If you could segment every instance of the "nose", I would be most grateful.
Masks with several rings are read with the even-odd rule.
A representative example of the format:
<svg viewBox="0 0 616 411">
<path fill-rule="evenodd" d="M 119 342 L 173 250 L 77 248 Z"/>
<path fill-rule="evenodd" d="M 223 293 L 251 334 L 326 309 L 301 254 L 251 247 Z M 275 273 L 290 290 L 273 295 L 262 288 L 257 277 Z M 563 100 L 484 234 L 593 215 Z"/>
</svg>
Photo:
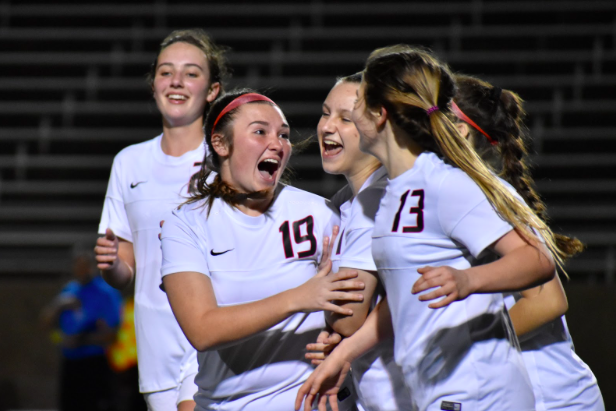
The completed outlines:
<svg viewBox="0 0 616 411">
<path fill-rule="evenodd" d="M 336 132 L 336 128 L 335 121 L 332 117 L 333 116 L 330 116 L 322 120 L 321 127 L 323 134 L 332 134 Z"/>
<path fill-rule="evenodd" d="M 173 74 L 173 76 L 171 80 L 171 86 L 176 87 L 182 87 L 183 85 L 183 76 L 181 72 L 177 71 Z"/>
<path fill-rule="evenodd" d="M 269 139 L 268 149 L 277 152 L 281 152 L 283 149 L 283 137 L 279 137 L 276 133 L 272 133 Z"/>
</svg>

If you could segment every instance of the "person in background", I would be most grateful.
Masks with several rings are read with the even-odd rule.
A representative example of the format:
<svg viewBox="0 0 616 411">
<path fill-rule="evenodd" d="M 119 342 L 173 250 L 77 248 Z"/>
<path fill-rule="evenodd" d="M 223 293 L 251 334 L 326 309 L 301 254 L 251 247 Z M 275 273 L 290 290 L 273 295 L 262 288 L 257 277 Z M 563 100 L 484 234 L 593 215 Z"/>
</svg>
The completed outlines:
<svg viewBox="0 0 616 411">
<path fill-rule="evenodd" d="M 120 320 L 121 297 L 118 291 L 109 286 L 100 276 L 95 264 L 94 255 L 90 252 L 79 252 L 74 256 L 72 269 L 74 279 L 64 286 L 62 290 L 41 312 L 41 321 L 46 328 L 59 330 L 59 341 L 62 357 L 60 383 L 60 411 L 81 411 L 85 410 L 106 411 L 113 409 L 112 382 L 112 373 L 106 357 L 106 348 L 115 341 Z"/>
</svg>

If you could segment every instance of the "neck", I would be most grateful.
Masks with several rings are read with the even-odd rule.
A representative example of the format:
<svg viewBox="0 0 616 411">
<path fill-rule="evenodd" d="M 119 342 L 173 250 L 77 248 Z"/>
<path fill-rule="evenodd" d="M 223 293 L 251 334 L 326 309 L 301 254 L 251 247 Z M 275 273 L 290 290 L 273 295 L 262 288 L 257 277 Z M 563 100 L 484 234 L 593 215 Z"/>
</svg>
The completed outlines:
<svg viewBox="0 0 616 411">
<path fill-rule="evenodd" d="M 393 179 L 397 177 L 413 167 L 417 158 L 424 150 L 418 145 L 412 141 L 408 134 L 398 127 L 392 124 L 388 121 L 382 132 L 381 144 L 376 151 L 375 156 L 380 160 L 387 170 L 389 178 Z"/>
<path fill-rule="evenodd" d="M 358 169 L 351 172 L 345 175 L 349 186 L 351 189 L 354 197 L 356 196 L 363 185 L 367 180 L 381 165 L 376 159 L 372 158 L 368 164 L 362 164 Z"/>
<path fill-rule="evenodd" d="M 243 201 L 239 204 L 237 206 L 240 211 L 247 215 L 255 217 L 264 214 L 270 207 L 274 197 L 274 193 L 271 195 L 266 196 L 268 197 L 255 199 L 249 198 Z"/>
<path fill-rule="evenodd" d="M 172 126 L 165 124 L 163 126 L 163 135 L 161 143 L 161 148 L 166 155 L 178 157 L 190 151 L 197 149 L 203 141 L 204 136 L 203 127 L 203 119 L 199 118 L 194 122 L 190 124 L 181 126 Z"/>
</svg>

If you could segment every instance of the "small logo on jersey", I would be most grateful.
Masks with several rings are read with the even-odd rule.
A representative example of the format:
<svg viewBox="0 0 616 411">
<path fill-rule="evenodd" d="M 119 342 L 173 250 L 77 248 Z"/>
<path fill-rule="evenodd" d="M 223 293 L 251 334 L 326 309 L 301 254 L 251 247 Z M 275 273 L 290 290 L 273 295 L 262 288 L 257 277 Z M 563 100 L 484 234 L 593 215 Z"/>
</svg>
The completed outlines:
<svg viewBox="0 0 616 411">
<path fill-rule="evenodd" d="M 133 189 L 139 185 L 143 183 L 145 183 L 148 181 L 138 181 L 140 182 L 132 183 L 130 184 L 130 188 Z"/>
<path fill-rule="evenodd" d="M 461 403 L 446 401 L 442 401 L 441 404 L 441 410 L 452 411 L 461 411 L 462 409 L 462 405 Z"/>
<path fill-rule="evenodd" d="M 216 252 L 212 249 L 210 252 L 211 255 L 214 256 L 218 256 L 226 253 L 233 250 L 234 249 L 230 249 L 225 251 L 220 252 Z"/>
<path fill-rule="evenodd" d="M 338 401 L 343 401 L 351 395 L 351 393 L 348 387 L 343 387 L 343 389 L 338 392 L 337 397 Z"/>
</svg>

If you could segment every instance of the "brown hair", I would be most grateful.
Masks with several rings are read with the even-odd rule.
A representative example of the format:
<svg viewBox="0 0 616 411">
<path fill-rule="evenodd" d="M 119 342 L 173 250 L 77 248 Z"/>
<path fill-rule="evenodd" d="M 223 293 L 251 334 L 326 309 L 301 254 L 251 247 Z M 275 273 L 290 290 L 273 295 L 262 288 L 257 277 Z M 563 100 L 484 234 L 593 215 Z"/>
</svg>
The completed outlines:
<svg viewBox="0 0 616 411">
<path fill-rule="evenodd" d="M 526 113 L 523 107 L 523 100 L 519 95 L 509 90 L 501 90 L 484 81 L 474 77 L 466 75 L 456 74 L 455 79 L 457 86 L 457 91 L 454 100 L 463 112 L 493 139 L 497 144 L 491 144 L 486 137 L 479 133 L 473 128 L 469 126 L 469 141 L 481 158 L 502 178 L 511 184 L 535 213 L 547 224 L 548 216 L 546 207 L 536 190 L 528 162 L 528 151 L 527 146 L 530 139 L 529 131 L 524 122 Z M 556 243 L 566 256 L 570 257 L 583 251 L 584 245 L 578 239 L 559 234 L 555 234 Z"/>
<path fill-rule="evenodd" d="M 207 59 L 210 76 L 209 81 L 210 85 L 216 83 L 220 83 L 220 90 L 219 94 L 222 94 L 224 87 L 224 82 L 229 74 L 229 69 L 225 54 L 229 48 L 217 45 L 203 29 L 195 28 L 193 29 L 176 30 L 172 32 L 161 42 L 159 51 L 146 77 L 148 83 L 152 88 L 158 64 L 158 58 L 160 54 L 166 47 L 179 42 L 190 44 L 200 49 L 205 55 Z M 206 114 L 210 104 L 206 104 Z"/>
<path fill-rule="evenodd" d="M 384 107 L 393 122 L 404 131 L 414 142 L 427 151 L 435 152 L 449 163 L 461 169 L 478 185 L 498 214 L 512 225 L 527 238 L 537 238 L 530 228 L 536 229 L 544 238 L 558 265 L 562 268 L 564 253 L 556 244 L 554 236 L 549 227 L 527 206 L 519 202 L 488 168 L 466 140 L 460 134 L 451 120 L 452 114 L 449 105 L 455 93 L 456 87 L 453 77 L 448 67 L 427 51 L 405 45 L 397 45 L 376 50 L 369 56 L 363 75 L 365 87 L 364 95 L 367 107 L 374 108 Z M 426 115 L 428 110 L 432 111 L 435 106 L 439 108 L 430 115 Z"/>
</svg>

